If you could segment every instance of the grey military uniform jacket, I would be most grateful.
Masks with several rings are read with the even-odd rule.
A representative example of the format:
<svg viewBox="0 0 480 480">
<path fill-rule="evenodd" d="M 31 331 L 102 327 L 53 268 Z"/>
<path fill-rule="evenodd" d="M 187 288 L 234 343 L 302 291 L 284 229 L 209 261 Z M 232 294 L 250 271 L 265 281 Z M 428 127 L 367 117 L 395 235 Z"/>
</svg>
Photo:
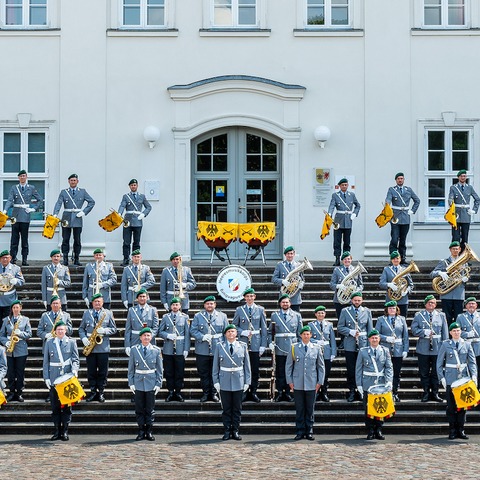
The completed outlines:
<svg viewBox="0 0 480 480">
<path fill-rule="evenodd" d="M 149 266 L 144 264 L 140 264 L 140 269 L 137 268 L 137 274 L 135 274 L 135 266 L 131 265 L 124 268 L 121 281 L 121 298 L 122 302 L 126 301 L 130 304 L 134 304 L 138 290 L 143 289 L 149 290 L 155 283 L 155 279 Z M 140 285 L 138 281 L 138 270 L 140 274 Z"/>
<path fill-rule="evenodd" d="M 171 300 L 179 291 L 178 277 L 173 266 L 171 266 L 166 268 L 162 271 L 160 283 L 160 297 L 162 304 L 167 303 L 169 306 Z M 188 292 L 194 290 L 197 285 L 190 268 L 185 266 L 182 266 L 183 283 L 186 284 L 183 289 L 185 298 L 181 299 L 181 308 L 185 310 L 189 310 L 189 296 Z"/>
<path fill-rule="evenodd" d="M 56 314 L 52 311 L 42 313 L 37 329 L 37 336 L 42 339 L 42 347 L 43 349 L 46 341 L 46 335 L 52 332 L 53 327 L 57 321 L 62 320 L 66 325 L 66 336 L 73 336 L 73 327 L 71 318 L 69 313 L 60 311 L 60 312 Z"/>
<path fill-rule="evenodd" d="M 68 373 L 78 372 L 80 366 L 78 349 L 75 340 L 66 336 L 65 336 L 60 347 L 59 338 L 52 338 L 48 339 L 45 345 L 43 357 L 43 376 L 44 380 L 50 379 L 52 386 L 56 379 L 61 376 Z M 61 358 L 59 354 L 59 348 L 61 353 Z"/>
<path fill-rule="evenodd" d="M 346 199 L 343 198 L 343 192 L 340 191 L 333 193 L 331 199 L 328 210 L 329 215 L 334 218 L 334 222 L 339 224 L 340 228 L 351 229 L 352 225 L 351 214 L 354 213 L 358 216 L 361 206 L 357 199 L 355 194 L 347 190 L 346 195 Z M 336 212 L 334 217 L 333 215 L 334 209 Z"/>
<path fill-rule="evenodd" d="M 15 347 L 13 353 L 7 353 L 7 356 L 19 357 L 28 355 L 28 351 L 27 340 L 32 337 L 32 331 L 29 318 L 20 314 L 21 320 L 19 324 L 20 334 L 18 334 L 19 340 Z M 2 345 L 6 346 L 7 341 L 10 341 L 11 337 L 16 321 L 13 317 L 5 317 L 0 328 L 0 341 Z"/>
<path fill-rule="evenodd" d="M 325 320 L 321 321 L 315 320 L 309 323 L 311 330 L 312 335 L 311 340 L 313 343 L 317 343 L 322 348 L 324 359 L 331 360 L 332 356 L 337 357 L 337 348 L 336 344 L 334 328 L 332 323 Z"/>
<path fill-rule="evenodd" d="M 456 320 L 459 324 L 462 330 L 461 337 L 465 340 L 470 343 L 473 349 L 475 356 L 480 356 L 480 314 L 476 311 L 474 315 L 472 320 L 468 311 L 458 315 Z"/>
<path fill-rule="evenodd" d="M 215 310 L 212 314 L 212 318 L 210 321 L 209 314 L 204 310 L 195 314 L 195 315 L 191 324 L 190 331 L 191 335 L 195 340 L 195 353 L 201 355 L 214 355 L 217 343 L 223 340 L 223 332 L 228 323 L 227 316 L 222 312 Z M 211 343 L 201 340 L 205 334 L 211 334 L 212 338 Z"/>
<path fill-rule="evenodd" d="M 409 340 L 408 329 L 405 317 L 401 316 L 395 316 L 393 320 L 393 326 L 389 316 L 382 316 L 377 319 L 375 329 L 380 332 L 381 345 L 389 349 L 392 357 L 402 357 L 404 353 L 408 353 L 409 347 Z M 387 337 L 394 337 L 394 343 L 387 342 Z"/>
<path fill-rule="evenodd" d="M 338 266 L 334 268 L 330 282 L 330 289 L 334 291 L 334 295 L 333 302 L 336 303 L 340 303 L 338 297 L 338 292 L 337 285 L 341 284 L 346 276 L 353 271 L 354 267 L 351 265 L 348 272 L 344 265 Z M 364 287 L 363 280 L 361 274 L 351 280 L 353 280 L 357 285 L 356 290 L 358 291 L 362 291 Z"/>
<path fill-rule="evenodd" d="M 83 226 L 83 217 L 76 217 L 77 213 L 83 210 L 86 215 L 94 208 L 95 202 L 85 189 L 79 188 L 77 187 L 74 195 L 72 193 L 70 188 L 65 189 L 60 192 L 58 199 L 54 207 L 53 215 L 59 216 L 58 215 L 63 204 L 64 210 L 62 216 L 62 221 L 68 221 L 68 228 L 75 228 Z M 85 202 L 88 204 L 83 208 Z"/>
<path fill-rule="evenodd" d="M 246 342 L 250 351 L 254 352 L 258 352 L 261 347 L 267 348 L 267 332 L 265 310 L 264 308 L 254 303 L 251 308 L 251 317 L 249 313 L 249 308 L 247 304 L 241 306 L 236 309 L 232 323 L 237 327 L 239 337 L 242 341 Z M 249 339 L 241 334 L 246 331 L 253 331 L 253 333 Z"/>
<path fill-rule="evenodd" d="M 393 210 L 394 218 L 398 220 L 398 224 L 401 225 L 410 224 L 410 216 L 407 211 L 411 210 L 414 214 L 418 210 L 420 203 L 420 199 L 410 187 L 394 185 L 388 189 L 385 202 L 390 204 Z M 410 209 L 409 204 L 413 200 L 413 204 Z"/>
<path fill-rule="evenodd" d="M 138 220 L 138 216 L 141 212 L 147 217 L 152 208 L 145 195 L 137 192 L 135 198 L 132 192 L 123 195 L 118 211 L 121 216 L 125 210 L 124 218 L 130 222 L 130 227 L 143 227 L 143 220 Z"/>
<path fill-rule="evenodd" d="M 299 262 L 293 261 L 291 263 L 292 266 L 291 271 L 288 266 L 288 262 L 285 260 L 278 263 L 273 273 L 271 281 L 280 288 L 282 287 L 282 280 L 286 278 L 292 270 L 299 266 Z M 298 305 L 302 303 L 301 292 L 302 289 L 299 289 L 295 295 L 290 297 L 291 305 Z M 304 281 L 303 271 L 300 275 L 301 280 Z M 279 297 L 281 294 L 280 290 Z"/>
<path fill-rule="evenodd" d="M 162 386 L 163 372 L 163 363 L 160 348 L 152 345 L 148 345 L 146 356 L 143 353 L 143 346 L 137 345 L 131 349 L 128 366 L 128 382 L 129 386 L 134 385 L 136 390 L 147 392 L 155 389 L 153 388 Z"/>
<path fill-rule="evenodd" d="M 18 298 L 16 288 L 25 285 L 25 280 L 23 276 L 22 272 L 19 266 L 9 263 L 5 268 L 5 272 L 3 272 L 3 268 L 0 264 L 0 274 L 9 274 L 13 278 L 17 278 L 18 282 L 11 290 L 6 292 L 0 291 L 0 307 L 9 306 Z"/>
<path fill-rule="evenodd" d="M 183 352 L 189 352 L 191 344 L 190 333 L 190 329 L 187 315 L 180 312 L 176 313 L 171 312 L 164 315 L 161 319 L 158 336 L 164 339 L 163 348 L 163 355 L 183 355 Z M 167 339 L 167 334 L 176 334 L 177 336 L 176 340 Z"/>
<path fill-rule="evenodd" d="M 268 344 L 275 342 L 275 354 L 281 356 L 287 356 L 292 344 L 300 340 L 300 332 L 303 326 L 302 316 L 298 313 L 290 309 L 286 313 L 286 319 L 283 310 L 272 313 L 270 323 L 268 329 Z M 273 328 L 275 329 L 273 333 Z"/>
<path fill-rule="evenodd" d="M 358 345 L 359 349 L 366 346 L 368 344 L 367 337 L 368 333 L 373 329 L 373 322 L 371 312 L 367 307 L 360 306 L 358 310 L 358 317 L 355 321 L 356 315 L 355 309 L 352 305 L 342 310 L 337 326 L 338 333 L 345 336 L 344 341 L 344 345 L 345 351 L 355 352 L 357 348 L 356 338 L 350 335 L 350 330 L 357 330 L 357 325 L 354 323 L 357 322 L 360 334 L 358 338 Z"/>
<path fill-rule="evenodd" d="M 393 368 L 389 349 L 379 345 L 374 355 L 373 350 L 370 346 L 361 348 L 358 355 L 356 363 L 356 385 L 362 387 L 365 392 L 367 392 L 369 388 L 375 385 L 384 385 L 388 383 L 392 383 L 393 377 Z"/>
<path fill-rule="evenodd" d="M 4 209 L 8 211 L 11 207 L 12 209 L 11 217 L 15 217 L 18 223 L 30 223 L 31 214 L 26 212 L 25 208 L 32 208 L 37 211 L 43 206 L 43 200 L 34 186 L 27 183 L 24 191 L 22 193 L 20 183 L 11 187 L 7 201 Z"/>
<path fill-rule="evenodd" d="M 456 346 L 456 342 L 452 339 L 442 342 L 439 351 L 436 365 L 437 375 L 440 382 L 444 377 L 447 385 L 452 385 L 453 382 L 462 378 L 477 378 L 477 368 L 475 356 L 472 348 L 470 344 L 462 339 L 458 340 L 458 349 Z"/>
<path fill-rule="evenodd" d="M 55 267 L 52 263 L 43 267 L 41 284 L 42 294 L 42 301 L 46 301 L 49 305 L 52 296 L 53 288 L 53 282 L 55 271 L 57 271 L 57 278 L 59 282 L 58 290 L 58 294 L 62 304 L 67 305 L 67 300 L 65 288 L 71 287 L 71 280 L 68 267 L 59 264 Z"/>
<path fill-rule="evenodd" d="M 244 385 L 251 385 L 251 369 L 247 346 L 246 344 L 240 341 L 235 341 L 234 344 L 233 354 L 230 354 L 229 343 L 226 341 L 217 342 L 213 363 L 212 376 L 213 384 L 220 383 L 220 390 L 229 391 L 243 391 Z"/>
<path fill-rule="evenodd" d="M 156 345 L 156 337 L 158 333 L 159 323 L 158 312 L 156 307 L 146 304 L 142 313 L 139 304 L 129 308 L 126 321 L 125 328 L 124 344 L 125 348 L 134 346 L 141 343 L 139 336 L 140 331 L 146 326 L 152 330 L 152 337 L 151 344 Z"/>
<path fill-rule="evenodd" d="M 316 385 L 323 385 L 325 376 L 325 365 L 322 350 L 318 344 L 310 343 L 307 344 L 307 350 L 305 353 L 305 344 L 299 342 L 293 344 L 288 353 L 285 366 L 286 380 L 287 384 L 293 383 L 295 390 L 311 391 L 316 389 Z"/>
<path fill-rule="evenodd" d="M 463 192 L 459 183 L 457 184 L 450 186 L 448 201 L 449 206 L 453 201 L 455 204 L 456 214 L 458 215 L 457 219 L 457 223 L 471 223 L 472 218 L 468 211 L 469 207 L 477 214 L 480 203 L 480 198 L 471 185 L 465 184 Z M 470 206 L 471 202 L 471 197 L 473 197 L 474 202 L 472 207 Z"/>
<path fill-rule="evenodd" d="M 112 263 L 102 261 L 100 265 L 100 276 L 99 274 L 101 285 L 100 292 L 103 296 L 104 302 L 111 302 L 111 287 L 117 283 L 117 276 L 114 270 Z M 94 293 L 95 287 L 97 262 L 86 264 L 84 272 L 82 291 L 83 298 L 87 298 L 90 300 Z"/>
<path fill-rule="evenodd" d="M 459 285 L 449 292 L 443 295 L 440 295 L 440 299 L 461 300 L 465 300 L 465 283 L 461 282 Z M 437 265 L 430 275 L 432 279 L 438 277 L 440 271 L 446 272 L 449 265 L 454 261 L 452 257 L 441 260 Z"/>
<path fill-rule="evenodd" d="M 440 346 L 443 341 L 448 339 L 448 329 L 445 314 L 436 310 L 433 311 L 432 320 L 432 327 L 430 324 L 429 314 L 425 309 L 416 314 L 412 322 L 411 327 L 412 335 L 418 337 L 416 349 L 417 354 L 430 355 L 438 355 L 438 351 Z M 429 329 L 433 330 L 433 336 L 432 341 L 433 349 L 430 351 L 430 336 L 425 334 L 425 330 L 429 330 Z"/>
<path fill-rule="evenodd" d="M 406 268 L 399 265 L 397 273 L 394 270 L 393 264 L 388 266 L 384 268 L 380 278 L 379 287 L 387 291 L 385 298 L 385 303 L 391 300 L 388 294 L 388 283 L 391 283 L 394 277 L 403 271 Z M 408 296 L 409 294 L 407 293 L 398 300 L 396 300 L 398 305 L 407 305 L 409 300 Z M 408 273 L 406 276 L 402 277 L 407 283 L 410 288 L 410 292 L 413 290 L 414 286 L 411 276 Z"/>
<path fill-rule="evenodd" d="M 99 321 L 105 316 L 102 323 L 102 327 L 106 330 L 103 335 L 103 341 L 100 345 L 96 345 L 92 351 L 92 353 L 106 353 L 110 352 L 110 336 L 114 335 L 117 331 L 117 328 L 111 311 L 103 308 L 99 312 Z M 94 314 L 95 310 L 89 309 L 84 312 L 81 323 L 78 330 L 80 339 L 86 338 L 89 339 L 97 323 L 94 318 Z"/>
</svg>

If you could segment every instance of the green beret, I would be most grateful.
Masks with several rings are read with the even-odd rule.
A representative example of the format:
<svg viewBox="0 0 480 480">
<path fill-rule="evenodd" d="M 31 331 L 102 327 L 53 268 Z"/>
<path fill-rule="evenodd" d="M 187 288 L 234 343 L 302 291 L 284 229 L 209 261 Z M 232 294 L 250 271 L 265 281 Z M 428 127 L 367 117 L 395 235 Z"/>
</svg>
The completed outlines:
<svg viewBox="0 0 480 480">
<path fill-rule="evenodd" d="M 348 183 L 348 180 L 346 178 L 342 178 L 342 180 L 341 178 L 337 184 L 338 185 L 340 185 L 344 183 Z"/>
<path fill-rule="evenodd" d="M 384 305 L 384 307 L 388 308 L 391 307 L 395 307 L 397 306 L 397 302 L 394 300 L 393 300 L 386 302 Z"/>
<path fill-rule="evenodd" d="M 22 302 L 19 300 L 14 300 L 11 305 L 12 308 L 13 306 L 13 305 L 17 304 L 22 305 Z"/>
<path fill-rule="evenodd" d="M 215 296 L 212 295 L 208 295 L 210 296 L 205 297 L 203 301 L 204 304 L 211 301 L 216 302 L 216 300 Z"/>
<path fill-rule="evenodd" d="M 396 251 L 392 251 L 390 255 L 390 259 L 392 259 L 396 258 L 401 257 L 400 253 L 399 252 L 395 250 Z"/>
<path fill-rule="evenodd" d="M 93 252 L 94 256 L 96 254 L 102 254 L 104 253 L 103 249 L 99 248 L 98 248 L 94 250 Z"/>
<path fill-rule="evenodd" d="M 341 256 L 341 260 L 342 260 L 347 257 L 352 255 L 351 254 L 349 251 L 344 251 Z"/>
<path fill-rule="evenodd" d="M 69 180 L 73 178 L 78 179 L 78 175 L 76 174 L 72 174 L 68 177 L 68 181 Z"/>
<path fill-rule="evenodd" d="M 4 250 L 0 252 L 0 257 L 6 256 L 10 255 L 10 252 L 8 250 Z"/>
<path fill-rule="evenodd" d="M 170 260 L 171 262 L 174 258 L 182 256 L 177 252 L 176 251 L 174 252 L 170 255 Z"/>
<path fill-rule="evenodd" d="M 314 311 L 315 313 L 319 311 L 326 311 L 326 307 L 322 305 L 318 306 L 317 306 Z"/>
<path fill-rule="evenodd" d="M 285 248 L 283 254 L 285 255 L 287 253 L 291 251 L 294 251 L 294 247 L 292 246 L 288 246 L 286 247 Z"/>
<path fill-rule="evenodd" d="M 431 294 L 429 295 L 427 295 L 424 300 L 424 304 L 425 306 L 427 302 L 428 303 L 431 300 L 435 300 L 435 296 Z"/>
<path fill-rule="evenodd" d="M 255 290 L 253 288 L 249 288 L 247 289 L 243 292 L 243 296 L 245 296 L 249 294 L 255 294 Z"/>
<path fill-rule="evenodd" d="M 465 299 L 464 304 L 465 305 L 466 305 L 470 302 L 474 302 L 477 303 L 477 299 L 474 297 L 469 297 Z"/>
<path fill-rule="evenodd" d="M 138 255 L 142 254 L 141 253 L 139 249 L 135 249 L 137 250 L 132 251 L 131 255 L 133 256 Z"/>
<path fill-rule="evenodd" d="M 59 249 L 55 249 L 50 252 L 50 257 L 55 256 L 53 255 L 61 254 L 61 251 Z"/>
<path fill-rule="evenodd" d="M 137 299 L 139 295 L 143 294 L 147 294 L 147 290 L 143 288 L 142 288 L 136 293 L 136 297 Z"/>
<path fill-rule="evenodd" d="M 23 169 L 18 172 L 18 176 L 22 175 L 26 175 L 27 174 L 26 170 Z"/>
<path fill-rule="evenodd" d="M 398 172 L 395 176 L 395 181 L 398 177 L 402 176 L 400 177 L 404 177 L 404 173 L 402 172 Z"/>
<path fill-rule="evenodd" d="M 368 334 L 368 338 L 369 338 L 375 335 L 379 335 L 380 334 L 378 330 L 376 329 L 372 329 Z"/>
<path fill-rule="evenodd" d="M 449 248 L 456 247 L 460 247 L 460 242 L 458 241 L 454 241 L 450 243 Z"/>
<path fill-rule="evenodd" d="M 181 300 L 177 297 L 173 297 L 170 302 L 170 304 L 178 303 L 179 305 L 181 302 Z"/>
<path fill-rule="evenodd" d="M 350 299 L 353 299 L 355 297 L 361 297 L 363 298 L 362 292 L 358 291 L 359 292 L 355 292 L 350 295 Z"/>
<path fill-rule="evenodd" d="M 51 300 L 50 298 L 50 303 L 51 305 L 54 301 L 59 300 L 60 300 L 60 297 L 57 295 L 52 295 Z"/>
<path fill-rule="evenodd" d="M 458 178 L 460 175 L 467 174 L 467 170 L 466 169 L 462 169 L 458 171 L 457 176 Z"/>
<path fill-rule="evenodd" d="M 302 327 L 300 331 L 300 335 L 304 333 L 305 332 L 311 332 L 311 327 L 309 325 L 305 325 L 307 326 Z"/>
<path fill-rule="evenodd" d="M 139 336 L 141 336 L 145 333 L 152 333 L 152 331 L 149 327 L 145 327 L 141 329 L 139 333 Z"/>
<path fill-rule="evenodd" d="M 280 304 L 280 302 L 284 299 L 290 299 L 290 296 L 287 294 L 282 294 L 279 298 L 278 300 L 278 304 Z"/>
<path fill-rule="evenodd" d="M 138 184 L 138 183 L 137 179 L 134 178 L 130 180 L 128 184 L 128 185 L 137 184 Z"/>
<path fill-rule="evenodd" d="M 232 324 L 228 324 L 224 329 L 223 333 L 225 334 L 228 330 L 235 329 L 236 331 L 236 326 Z"/>
<path fill-rule="evenodd" d="M 66 326 L 65 322 L 62 321 L 64 320 L 60 320 L 56 322 L 55 325 L 55 330 L 60 326 Z"/>
<path fill-rule="evenodd" d="M 461 328 L 460 324 L 456 322 L 452 322 L 454 323 L 451 323 L 449 327 L 449 331 L 451 331 L 456 328 Z"/>
<path fill-rule="evenodd" d="M 94 294 L 91 298 L 91 302 L 92 302 L 98 298 L 102 298 L 103 300 L 103 295 L 100 293 L 96 293 L 98 294 Z"/>
</svg>

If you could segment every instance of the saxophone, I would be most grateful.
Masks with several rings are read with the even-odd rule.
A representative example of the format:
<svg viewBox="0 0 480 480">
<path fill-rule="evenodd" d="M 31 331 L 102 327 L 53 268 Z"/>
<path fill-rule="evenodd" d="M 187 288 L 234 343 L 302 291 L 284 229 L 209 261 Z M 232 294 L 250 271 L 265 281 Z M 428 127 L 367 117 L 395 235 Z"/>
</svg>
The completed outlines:
<svg viewBox="0 0 480 480">
<path fill-rule="evenodd" d="M 106 316 L 106 312 L 104 312 L 97 323 L 92 332 L 89 338 L 89 344 L 85 346 L 82 353 L 86 356 L 90 355 L 96 345 L 100 345 L 103 341 L 103 337 L 97 333 L 99 328 L 101 327 Z"/>
<path fill-rule="evenodd" d="M 440 277 L 435 277 L 432 282 L 432 286 L 436 293 L 440 295 L 445 295 L 462 283 L 462 277 L 468 277 L 469 279 L 471 269 L 468 264 L 470 260 L 480 261 L 480 260 L 468 244 L 466 244 L 464 252 L 453 262 L 447 266 L 446 272 L 448 276 L 448 280 L 444 280 Z"/>
<path fill-rule="evenodd" d="M 367 271 L 359 261 L 357 265 L 348 275 L 347 274 L 344 278 L 341 283 L 345 288 L 338 291 L 337 295 L 339 303 L 344 304 L 344 305 L 349 303 L 351 294 L 357 291 L 358 287 L 356 279 L 361 273 L 368 273 Z"/>
<path fill-rule="evenodd" d="M 304 260 L 300 262 L 298 266 L 291 271 L 289 273 L 285 279 L 290 283 L 286 288 L 283 284 L 280 291 L 282 295 L 286 294 L 292 297 L 298 292 L 299 288 L 299 284 L 302 280 L 300 274 L 302 272 L 306 270 L 313 270 L 313 267 L 309 261 L 305 256 Z"/>
<path fill-rule="evenodd" d="M 178 266 L 178 270 L 177 279 L 179 287 L 179 295 L 178 295 L 180 299 L 184 299 L 185 298 L 185 294 L 183 288 L 183 263 L 181 258 L 180 256 L 180 261 Z"/>
<path fill-rule="evenodd" d="M 21 321 L 21 314 L 18 318 L 17 322 L 15 323 L 13 327 L 12 332 L 10 339 L 10 343 L 8 347 L 6 350 L 7 353 L 12 354 L 14 351 L 16 344 L 19 342 L 20 338 L 19 336 L 14 334 L 14 331 L 19 328 Z"/>
<path fill-rule="evenodd" d="M 397 301 L 407 294 L 408 282 L 404 277 L 412 271 L 418 273 L 420 272 L 417 266 L 413 260 L 408 264 L 410 265 L 400 272 L 392 279 L 392 283 L 393 283 L 397 286 L 397 290 L 394 291 L 390 288 L 388 288 L 387 293 L 390 299 Z"/>
</svg>

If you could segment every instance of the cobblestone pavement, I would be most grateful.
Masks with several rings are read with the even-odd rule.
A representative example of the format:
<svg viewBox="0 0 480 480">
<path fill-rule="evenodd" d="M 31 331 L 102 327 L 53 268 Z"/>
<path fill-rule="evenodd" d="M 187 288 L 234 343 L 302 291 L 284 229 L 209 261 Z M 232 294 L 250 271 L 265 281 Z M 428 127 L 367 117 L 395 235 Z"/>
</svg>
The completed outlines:
<svg viewBox="0 0 480 480">
<path fill-rule="evenodd" d="M 71 442 L 51 442 L 42 437 L 26 436 L 0 436 L 0 454 L 3 459 L 3 471 L 9 478 L 24 479 L 66 479 L 85 480 L 102 478 L 115 479 L 219 479 L 307 479 L 311 478 L 326 479 L 370 479 L 388 476 L 396 480 L 413 479 L 477 479 L 478 459 L 480 455 L 480 436 L 472 436 L 470 441 L 452 441 L 436 436 L 389 436 L 385 442 L 366 442 L 363 438 L 344 436 L 318 436 L 314 442 L 303 440 L 297 443 L 285 436 L 245 436 L 243 442 L 222 442 L 217 437 L 163 436 L 157 434 L 156 442 L 136 442 L 129 436 L 71 436 Z"/>
</svg>

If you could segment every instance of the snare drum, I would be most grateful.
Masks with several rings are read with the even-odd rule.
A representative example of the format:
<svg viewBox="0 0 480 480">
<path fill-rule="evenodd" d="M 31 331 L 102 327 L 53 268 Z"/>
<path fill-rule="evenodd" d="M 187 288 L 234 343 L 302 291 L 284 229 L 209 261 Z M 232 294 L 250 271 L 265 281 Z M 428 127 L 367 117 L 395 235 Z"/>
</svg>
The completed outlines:
<svg viewBox="0 0 480 480">
<path fill-rule="evenodd" d="M 367 412 L 367 416 L 372 419 L 381 420 L 389 418 L 395 414 L 395 409 L 392 392 L 383 385 L 374 385 L 368 389 Z"/>
<path fill-rule="evenodd" d="M 477 387 L 473 381 L 469 378 L 462 378 L 452 383 L 451 388 L 455 401 L 458 411 L 471 409 L 480 403 L 480 394 Z"/>
<path fill-rule="evenodd" d="M 60 402 L 62 406 L 70 406 L 81 401 L 85 397 L 85 393 L 77 378 L 71 373 L 69 373 L 59 377 L 54 381 L 54 385 L 58 395 Z"/>
</svg>

